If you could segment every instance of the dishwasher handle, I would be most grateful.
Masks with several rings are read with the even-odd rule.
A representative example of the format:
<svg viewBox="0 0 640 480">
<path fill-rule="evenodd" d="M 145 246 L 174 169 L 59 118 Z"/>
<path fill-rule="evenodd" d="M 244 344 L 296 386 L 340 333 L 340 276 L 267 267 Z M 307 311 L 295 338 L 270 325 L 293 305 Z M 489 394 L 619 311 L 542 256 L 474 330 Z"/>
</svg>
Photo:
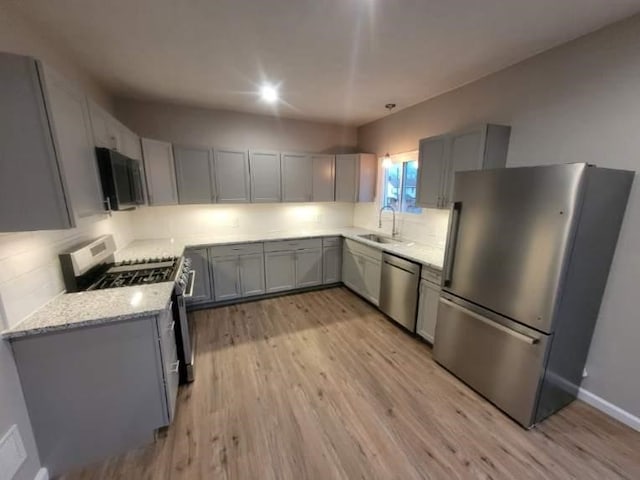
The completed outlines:
<svg viewBox="0 0 640 480">
<path fill-rule="evenodd" d="M 383 253 L 383 263 L 393 266 L 413 275 L 419 275 L 421 267 L 419 264 L 404 259 L 396 256 L 385 253 Z"/>
</svg>

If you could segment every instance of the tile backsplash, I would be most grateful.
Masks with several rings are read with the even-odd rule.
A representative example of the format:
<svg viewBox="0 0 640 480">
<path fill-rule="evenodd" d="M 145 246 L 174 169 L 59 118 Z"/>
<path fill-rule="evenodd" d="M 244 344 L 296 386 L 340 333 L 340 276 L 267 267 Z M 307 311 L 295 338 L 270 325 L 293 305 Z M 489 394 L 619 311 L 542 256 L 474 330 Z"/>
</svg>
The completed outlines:
<svg viewBox="0 0 640 480">
<path fill-rule="evenodd" d="M 130 214 L 134 237 L 142 239 L 151 238 L 175 238 L 213 233 L 220 236 L 230 235 L 320 230 L 337 227 L 352 226 L 354 206 L 348 203 L 310 203 L 298 204 L 282 203 L 278 204 L 245 204 L 223 205 L 164 206 L 140 208 Z"/>
<path fill-rule="evenodd" d="M 105 216 L 99 220 L 87 221 L 78 227 L 70 230 L 43 231 L 10 233 L 0 233 L 0 328 L 14 325 L 64 290 L 64 286 L 58 259 L 59 253 L 79 242 L 105 234 L 113 233 L 118 249 L 127 244 L 132 238 L 129 212 L 116 212 L 110 217 Z"/>
</svg>

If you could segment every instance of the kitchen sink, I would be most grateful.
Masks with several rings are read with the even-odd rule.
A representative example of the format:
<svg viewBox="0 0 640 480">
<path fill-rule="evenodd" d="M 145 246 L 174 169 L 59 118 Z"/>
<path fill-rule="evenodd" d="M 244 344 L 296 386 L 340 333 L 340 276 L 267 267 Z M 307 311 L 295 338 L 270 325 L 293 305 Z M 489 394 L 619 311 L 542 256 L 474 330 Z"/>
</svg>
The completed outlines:
<svg viewBox="0 0 640 480">
<path fill-rule="evenodd" d="M 359 234 L 358 237 L 371 241 L 382 244 L 386 244 L 399 243 L 399 241 L 392 238 L 382 236 L 375 234 Z"/>
</svg>

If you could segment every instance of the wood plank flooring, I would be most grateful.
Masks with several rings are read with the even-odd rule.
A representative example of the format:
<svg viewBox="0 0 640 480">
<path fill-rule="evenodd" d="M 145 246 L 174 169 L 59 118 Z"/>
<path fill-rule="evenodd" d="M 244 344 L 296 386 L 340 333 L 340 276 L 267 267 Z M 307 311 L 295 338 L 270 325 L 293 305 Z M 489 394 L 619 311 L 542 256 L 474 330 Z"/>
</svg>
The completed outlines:
<svg viewBox="0 0 640 480">
<path fill-rule="evenodd" d="M 529 432 L 522 429 L 432 361 L 431 348 L 403 331 L 365 302 L 342 287 L 197 312 L 193 315 L 197 357 L 195 383 L 180 390 L 176 419 L 164 437 L 147 447 L 65 476 L 69 479 L 496 479 L 640 479 L 640 434 L 577 401 Z"/>
</svg>

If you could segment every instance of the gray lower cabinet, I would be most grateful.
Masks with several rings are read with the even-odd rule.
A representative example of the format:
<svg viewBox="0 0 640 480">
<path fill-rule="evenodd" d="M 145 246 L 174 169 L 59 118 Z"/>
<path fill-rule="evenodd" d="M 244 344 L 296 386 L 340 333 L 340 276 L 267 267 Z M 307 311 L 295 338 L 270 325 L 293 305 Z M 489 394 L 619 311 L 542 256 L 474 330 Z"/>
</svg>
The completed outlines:
<svg viewBox="0 0 640 480">
<path fill-rule="evenodd" d="M 273 293 L 295 289 L 296 266 L 295 263 L 295 250 L 290 250 L 286 251 L 265 252 L 266 293 Z"/>
<path fill-rule="evenodd" d="M 335 157 L 335 200 L 338 202 L 373 202 L 375 198 L 375 194 L 377 177 L 377 157 L 373 154 L 342 154 Z"/>
<path fill-rule="evenodd" d="M 172 147 L 171 143 L 145 138 L 141 139 L 145 175 L 147 188 L 147 196 L 149 205 L 174 205 L 178 203 L 178 195 L 176 181 L 176 173 Z"/>
<path fill-rule="evenodd" d="M 155 430 L 169 424 L 173 418 L 178 386 L 178 364 L 174 334 L 171 327 L 172 315 L 169 307 L 160 315 L 58 331 L 44 335 L 36 335 L 12 339 L 12 348 L 41 462 L 46 465 L 50 475 L 56 477 L 70 470 L 151 442 Z"/>
<path fill-rule="evenodd" d="M 97 167 L 86 98 L 81 90 L 33 58 L 19 55 L 0 53 L 0 156 L 3 160 L 0 165 L 0 231 L 6 232 L 72 228 L 83 218 L 105 212 Z"/>
<path fill-rule="evenodd" d="M 209 254 L 213 284 L 214 298 L 216 302 L 229 301 L 235 299 L 265 294 L 265 259 L 262 243 L 251 243 L 249 244 L 237 244 L 209 247 Z"/>
<path fill-rule="evenodd" d="M 214 150 L 215 174 L 216 179 L 217 199 L 217 203 L 248 203 L 250 200 L 250 176 L 248 154 L 247 150 L 242 150 L 224 149 L 220 148 Z"/>
<path fill-rule="evenodd" d="M 216 187 L 212 151 L 207 148 L 180 146 L 174 146 L 173 151 L 176 174 L 178 198 L 180 204 L 201 204 L 214 203 L 216 200 Z"/>
<path fill-rule="evenodd" d="M 420 281 L 419 294 L 419 299 L 416 329 L 416 333 L 431 343 L 433 343 L 434 339 L 439 301 L 441 289 L 439 285 L 423 279 Z"/>
<path fill-rule="evenodd" d="M 456 172 L 505 167 L 509 143 L 511 127 L 502 125 L 485 124 L 452 133 L 423 139 L 420 142 L 417 194 L 416 201 L 418 205 L 426 207 L 439 208 L 447 207 L 451 200 Z"/>
<path fill-rule="evenodd" d="M 311 155 L 313 173 L 312 198 L 313 202 L 331 202 L 335 201 L 335 155 Z"/>
<path fill-rule="evenodd" d="M 342 264 L 342 281 L 349 288 L 374 304 L 378 306 L 379 302 L 381 273 L 382 251 L 367 246 L 351 240 L 345 240 L 343 245 Z"/>
<path fill-rule="evenodd" d="M 191 268 L 195 273 L 193 293 L 191 297 L 187 299 L 187 304 L 190 305 L 201 303 L 209 302 L 213 301 L 212 283 L 210 275 L 208 251 L 207 248 L 195 248 L 185 250 L 185 257 L 191 260 Z"/>
<path fill-rule="evenodd" d="M 323 239 L 323 284 L 339 283 L 342 279 L 342 237 L 327 237 Z"/>
<path fill-rule="evenodd" d="M 251 185 L 251 202 L 258 203 L 271 203 L 282 201 L 281 185 L 281 168 L 280 153 L 271 151 L 250 151 L 249 155 L 250 163 Z"/>
<path fill-rule="evenodd" d="M 312 157 L 306 154 L 281 153 L 281 160 L 282 194 L 282 201 L 287 202 L 305 202 L 312 201 L 313 197 L 313 164 Z"/>
<path fill-rule="evenodd" d="M 323 252 L 322 248 L 314 248 L 312 249 L 303 249 L 295 251 L 296 278 L 295 285 L 296 288 L 304 288 L 319 285 L 323 283 Z"/>
</svg>

